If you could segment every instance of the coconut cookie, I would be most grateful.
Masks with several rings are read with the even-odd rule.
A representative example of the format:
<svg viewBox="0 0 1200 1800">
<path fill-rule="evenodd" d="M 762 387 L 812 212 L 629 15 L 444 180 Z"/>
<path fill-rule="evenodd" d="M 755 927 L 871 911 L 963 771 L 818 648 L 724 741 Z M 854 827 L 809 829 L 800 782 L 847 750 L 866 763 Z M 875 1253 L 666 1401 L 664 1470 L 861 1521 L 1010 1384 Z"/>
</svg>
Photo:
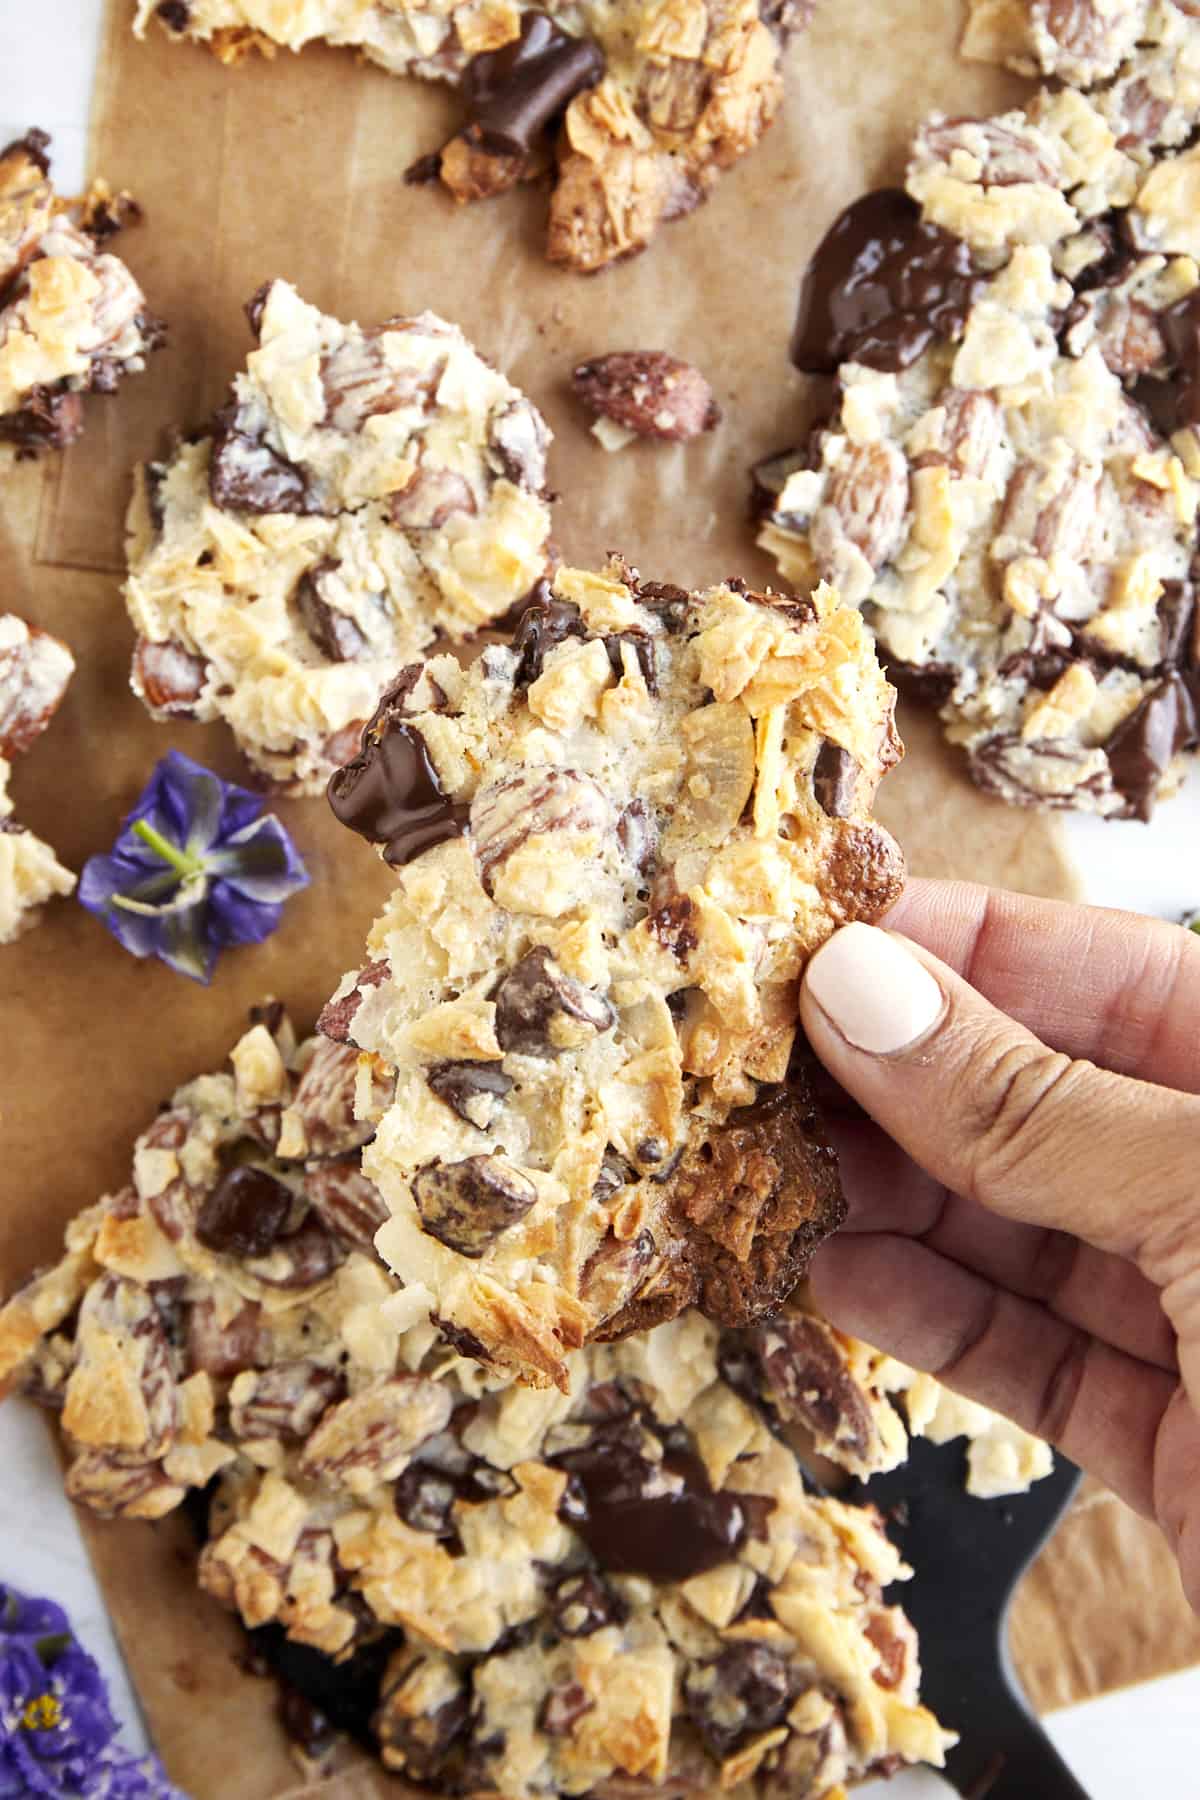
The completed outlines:
<svg viewBox="0 0 1200 1800">
<path fill-rule="evenodd" d="M 1200 111 L 1200 26 L 1179 8 L 1101 8 L 1112 25 L 1143 13 L 1158 36 L 1096 60 L 1097 87 L 1040 91 L 1025 110 L 989 120 L 932 118 L 918 134 L 904 192 L 875 193 L 846 211 L 819 249 L 806 279 L 793 355 L 804 371 L 838 374 L 831 414 L 803 448 L 759 468 L 764 520 L 760 537 L 788 579 L 803 585 L 823 576 L 863 608 L 891 664 L 938 704 L 979 785 L 1015 803 L 1145 818 L 1180 782 L 1183 753 L 1200 742 L 1200 664 L 1192 576 L 1200 459 L 1200 238 L 1190 197 L 1198 152 L 1186 146 Z M 1092 15 L 1086 6 L 1031 9 L 1045 27 Z"/>
<path fill-rule="evenodd" d="M 28 750 L 50 723 L 74 671 L 74 660 L 65 643 L 13 614 L 0 614 L 0 946 L 11 942 L 38 921 L 41 906 L 51 898 L 72 892 L 76 876 L 59 863 L 51 847 L 17 822 L 8 792 L 12 758 Z"/>
<path fill-rule="evenodd" d="M 112 393 L 126 374 L 144 369 L 146 355 L 163 342 L 163 326 L 148 310 L 144 295 L 126 266 L 106 248 L 107 241 L 137 209 L 128 194 L 114 195 L 99 181 L 78 201 L 58 196 L 51 180 L 47 133 L 32 130 L 0 151 L 0 440 L 27 457 L 72 443 L 84 430 L 83 395 L 89 391 Z"/>
<path fill-rule="evenodd" d="M 185 1085 L 137 1142 L 130 1184 L 69 1225 L 64 1256 L 0 1310 L 0 1374 L 60 1414 L 71 1498 L 105 1515 L 157 1519 L 212 1482 L 199 1584 L 254 1628 L 269 1623 L 345 1667 L 383 1762 L 420 1789 L 526 1797 L 589 1793 L 622 1777 L 671 1796 L 730 1788 L 770 1800 L 826 1797 L 846 1781 L 920 1760 L 940 1765 L 951 1738 L 920 1703 L 916 1635 L 882 1590 L 909 1575 L 876 1513 L 810 1494 L 793 1455 L 722 1375 L 721 1332 L 694 1311 L 635 1340 L 572 1352 L 567 1393 L 509 1386 L 441 1342 L 368 1251 L 382 1203 L 361 1171 L 352 1093 L 358 1057 L 327 1040 L 298 1043 L 280 1007 L 263 1008 L 223 1069 Z"/>
<path fill-rule="evenodd" d="M 706 196 L 724 170 L 754 146 L 776 113 L 782 96 L 781 59 L 787 36 L 807 25 L 813 0 L 549 0 L 534 10 L 510 0 L 463 0 L 424 5 L 418 0 L 311 0 L 266 6 L 255 0 L 138 0 L 134 31 L 143 34 L 153 16 L 174 36 L 202 41 L 225 62 L 257 49 L 270 56 L 279 44 L 295 51 L 316 40 L 353 47 L 389 71 L 452 83 L 463 92 L 467 117 L 453 141 L 410 171 L 410 179 L 439 180 L 459 202 L 489 197 L 555 166 L 546 246 L 550 260 L 589 272 L 646 247 L 661 223 L 691 211 Z"/>
<path fill-rule="evenodd" d="M 344 978 L 320 1025 L 394 1070 L 395 1097 L 381 1112 L 365 1164 L 393 1213 L 376 1242 L 394 1269 L 427 1302 L 455 1343 L 527 1381 L 565 1385 L 569 1350 L 672 1317 L 688 1304 L 735 1325 L 776 1309 L 843 1210 L 836 1169 L 802 1078 L 789 1072 L 801 965 L 840 922 L 880 914 L 902 885 L 901 853 L 869 814 L 879 777 L 898 755 L 892 699 L 858 614 L 824 587 L 807 600 L 752 594 L 735 582 L 698 593 L 646 581 L 616 560 L 601 575 L 568 568 L 522 615 L 510 647 L 493 646 L 468 670 L 446 655 L 404 671 L 364 734 L 362 753 L 329 784 L 336 815 L 380 846 L 399 876 L 393 899 L 369 935 L 366 964 Z"/>
<path fill-rule="evenodd" d="M 138 634 L 131 675 L 134 689 L 157 718 L 225 719 L 251 763 L 278 789 L 312 793 L 350 753 L 383 688 L 440 631 L 460 639 L 509 610 L 547 570 L 550 515 L 545 493 L 548 429 L 531 403 L 473 349 L 457 328 L 428 313 L 366 329 L 325 316 L 277 280 L 258 292 L 247 310 L 259 344 L 208 431 L 140 470 L 129 519 L 127 606 Z"/>
</svg>

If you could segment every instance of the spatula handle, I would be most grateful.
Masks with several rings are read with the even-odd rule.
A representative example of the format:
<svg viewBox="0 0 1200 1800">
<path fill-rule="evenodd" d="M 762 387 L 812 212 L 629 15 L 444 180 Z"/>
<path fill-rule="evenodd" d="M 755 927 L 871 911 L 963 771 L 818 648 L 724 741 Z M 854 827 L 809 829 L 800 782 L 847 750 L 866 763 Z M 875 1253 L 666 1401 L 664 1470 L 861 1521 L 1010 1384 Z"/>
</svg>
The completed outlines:
<svg viewBox="0 0 1200 1800">
<path fill-rule="evenodd" d="M 966 1743 L 952 1753 L 953 1781 L 965 1800 L 1090 1800 L 1087 1792 L 1064 1762 L 1043 1727 L 1011 1688 L 997 1686 L 988 1709 L 987 1752 L 972 1765 Z"/>
</svg>

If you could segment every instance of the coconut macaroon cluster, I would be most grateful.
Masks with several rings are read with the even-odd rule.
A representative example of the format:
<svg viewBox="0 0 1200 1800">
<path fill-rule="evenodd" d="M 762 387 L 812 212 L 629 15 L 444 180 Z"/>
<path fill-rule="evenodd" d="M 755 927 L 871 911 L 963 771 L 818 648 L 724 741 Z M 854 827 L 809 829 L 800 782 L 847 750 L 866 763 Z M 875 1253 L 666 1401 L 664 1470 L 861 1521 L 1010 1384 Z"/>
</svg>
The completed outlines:
<svg viewBox="0 0 1200 1800">
<path fill-rule="evenodd" d="M 670 1318 L 689 1305 L 734 1326 L 774 1310 L 797 1283 L 816 1244 L 843 1216 L 835 1164 L 793 1054 L 799 976 L 806 957 L 844 920 L 876 917 L 899 893 L 903 865 L 896 844 L 869 816 L 877 782 L 899 754 L 888 687 L 858 613 L 825 587 L 806 600 L 756 594 L 730 583 L 698 593 L 646 581 L 617 561 L 600 574 L 565 568 L 523 614 L 510 644 L 490 647 L 470 669 L 446 655 L 409 668 L 382 700 L 357 759 L 333 777 L 329 796 L 340 819 L 378 844 L 397 871 L 396 892 L 369 935 L 365 965 L 346 976 L 319 1025 L 389 1074 L 390 1103 L 363 1111 L 375 1130 L 364 1164 L 392 1212 L 376 1243 L 403 1282 L 471 1352 L 524 1380 L 567 1387 L 571 1350 Z"/>
<path fill-rule="evenodd" d="M 65 643 L 13 614 L 0 614 L 0 945 L 9 944 L 37 921 L 42 906 L 51 898 L 72 892 L 76 877 L 58 861 L 51 847 L 17 822 L 8 790 L 12 758 L 27 751 L 50 723 L 74 671 L 74 660 Z"/>
<path fill-rule="evenodd" d="M 100 181 L 79 201 L 57 195 L 50 176 L 47 133 L 33 129 L 0 151 L 0 441 L 25 456 L 72 443 L 84 429 L 83 395 L 90 391 L 112 393 L 125 375 L 143 369 L 147 353 L 162 344 L 163 326 L 148 310 L 144 295 L 125 264 L 105 247 L 109 238 L 137 210 L 128 194 L 115 195 Z"/>
<path fill-rule="evenodd" d="M 568 0 L 548 0 L 534 9 L 506 0 L 421 5 L 420 0 L 374 0 L 348 7 L 340 0 L 294 0 L 267 8 L 248 0 L 138 0 L 134 30 L 142 34 L 154 18 L 174 36 L 201 41 L 227 63 L 255 50 L 271 56 L 280 45 L 294 51 L 315 40 L 352 47 L 390 71 L 451 83 L 461 88 L 469 115 L 460 132 L 416 173 L 443 184 L 458 201 L 476 201 L 554 169 L 547 238 L 548 257 L 579 270 L 592 271 L 646 247 L 662 223 L 693 210 L 728 167 L 755 146 L 782 99 L 781 53 L 789 35 L 807 25 L 813 0 Z"/>
<path fill-rule="evenodd" d="M 941 1757 L 950 1739 L 921 1704 L 913 1630 L 882 1590 L 908 1574 L 875 1512 L 811 1494 L 740 1341 L 692 1311 L 636 1339 L 571 1352 L 565 1391 L 509 1385 L 446 1342 L 370 1253 L 371 1235 L 387 1209 L 359 1165 L 362 1130 L 353 1106 L 357 1054 L 323 1039 L 298 1042 L 280 1006 L 262 1007 L 223 1069 L 184 1085 L 136 1143 L 130 1182 L 69 1225 L 63 1259 L 14 1295 L 0 1313 L 0 1374 L 60 1414 L 72 1498 L 106 1515 L 153 1520 L 210 1485 L 199 1583 L 253 1628 L 274 1621 L 296 1642 L 343 1660 L 378 1689 L 372 1731 L 383 1762 L 421 1788 L 528 1796 L 596 1792 L 627 1777 L 673 1794 L 720 1786 L 766 1797 L 824 1796 L 867 1772 Z"/>
<path fill-rule="evenodd" d="M 550 514 L 544 492 L 549 431 L 531 403 L 475 352 L 457 328 L 428 313 L 366 329 L 325 316 L 278 280 L 256 294 L 247 309 L 258 344 L 208 432 L 140 470 L 129 520 L 127 606 L 137 632 L 132 685 L 155 716 L 226 720 L 250 761 L 277 787 L 312 793 L 350 752 L 381 690 L 439 631 L 459 639 L 509 610 L 547 569 Z"/>
<path fill-rule="evenodd" d="M 801 369 L 837 375 L 830 416 L 803 449 L 759 469 L 765 517 L 760 538 L 792 582 L 827 578 L 864 609 L 892 666 L 941 706 L 948 739 L 964 748 L 975 780 L 1012 802 L 1142 818 L 1180 782 L 1183 753 L 1200 741 L 1200 664 L 1192 574 L 1200 477 L 1200 231 L 1194 199 L 1200 155 L 1192 141 L 1200 110 L 1200 22 L 1182 5 L 997 6 L 985 0 L 974 8 L 966 46 L 1057 77 L 1022 109 L 991 119 L 933 117 L 918 131 L 904 192 L 876 194 L 850 208 L 825 239 L 808 274 L 793 354 Z"/>
</svg>

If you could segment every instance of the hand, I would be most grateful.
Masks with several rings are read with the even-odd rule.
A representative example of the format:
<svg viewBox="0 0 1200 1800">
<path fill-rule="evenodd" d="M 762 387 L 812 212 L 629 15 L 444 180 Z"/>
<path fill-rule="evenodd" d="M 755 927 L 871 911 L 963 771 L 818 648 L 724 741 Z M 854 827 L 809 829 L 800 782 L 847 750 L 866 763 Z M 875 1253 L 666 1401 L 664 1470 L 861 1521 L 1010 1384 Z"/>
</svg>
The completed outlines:
<svg viewBox="0 0 1200 1800">
<path fill-rule="evenodd" d="M 814 1051 L 870 1118 L 839 1122 L 836 1132 L 851 1211 L 846 1229 L 822 1248 L 812 1266 L 815 1298 L 835 1323 L 1049 1439 L 1165 1529 L 1191 1602 L 1200 1611 L 1200 1080 L 1200 939 L 1178 927 L 1114 912 L 1032 900 L 965 884 L 913 882 L 880 928 L 848 925 L 811 959 L 802 989 L 801 1017 Z"/>
</svg>

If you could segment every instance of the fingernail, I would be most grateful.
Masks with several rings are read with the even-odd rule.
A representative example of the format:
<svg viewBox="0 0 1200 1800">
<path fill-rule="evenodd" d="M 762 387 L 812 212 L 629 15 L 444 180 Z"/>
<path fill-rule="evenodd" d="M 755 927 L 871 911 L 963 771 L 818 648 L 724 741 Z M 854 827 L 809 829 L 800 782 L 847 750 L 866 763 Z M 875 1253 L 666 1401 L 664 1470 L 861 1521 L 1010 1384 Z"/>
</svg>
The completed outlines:
<svg viewBox="0 0 1200 1800">
<path fill-rule="evenodd" d="M 945 999 L 938 984 L 902 941 L 877 928 L 855 922 L 837 931 L 809 962 L 805 977 L 806 990 L 840 1033 L 852 1046 L 876 1055 L 892 1055 L 912 1045 L 927 1034 L 944 1013 Z"/>
</svg>

